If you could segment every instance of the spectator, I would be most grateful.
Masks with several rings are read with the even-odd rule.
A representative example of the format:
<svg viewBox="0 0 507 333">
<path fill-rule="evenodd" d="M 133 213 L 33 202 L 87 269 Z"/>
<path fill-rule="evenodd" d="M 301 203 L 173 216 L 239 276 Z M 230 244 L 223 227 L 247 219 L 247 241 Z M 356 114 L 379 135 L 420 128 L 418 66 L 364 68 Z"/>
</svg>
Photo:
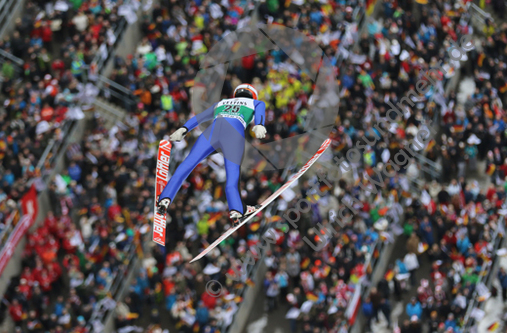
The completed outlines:
<svg viewBox="0 0 507 333">
<path fill-rule="evenodd" d="M 419 264 L 416 253 L 410 252 L 405 255 L 403 262 L 410 275 L 410 282 L 412 286 L 416 286 L 416 280 L 415 273 L 418 268 L 419 268 Z"/>
<path fill-rule="evenodd" d="M 500 284 L 502 288 L 502 298 L 504 302 L 507 301 L 507 274 L 504 268 L 502 267 L 501 267 L 498 273 L 498 279 L 500 280 Z"/>
<path fill-rule="evenodd" d="M 368 297 L 367 297 L 362 304 L 362 310 L 367 320 L 367 331 L 371 331 L 371 324 L 372 320 L 374 317 L 374 310 L 373 305 L 370 298 Z"/>
<path fill-rule="evenodd" d="M 406 314 L 413 320 L 412 316 L 416 316 L 417 321 L 418 320 L 421 319 L 422 313 L 422 307 L 419 301 L 414 297 L 413 297 L 410 302 L 410 303 L 407 304 L 406 309 Z"/>
<path fill-rule="evenodd" d="M 381 303 L 380 308 L 388 323 L 388 326 L 387 326 L 390 330 L 391 326 L 391 307 L 389 299 L 387 297 L 383 297 L 381 301 Z"/>
<path fill-rule="evenodd" d="M 373 307 L 373 318 L 377 323 L 378 321 L 378 313 L 381 309 L 382 296 L 377 290 L 374 286 L 370 292 L 369 296 Z"/>
<path fill-rule="evenodd" d="M 277 306 L 277 300 L 279 292 L 279 286 L 278 282 L 274 279 L 270 271 L 266 274 L 266 278 L 264 282 L 264 286 L 266 294 L 268 301 L 268 311 L 270 311 L 274 310 Z"/>
</svg>

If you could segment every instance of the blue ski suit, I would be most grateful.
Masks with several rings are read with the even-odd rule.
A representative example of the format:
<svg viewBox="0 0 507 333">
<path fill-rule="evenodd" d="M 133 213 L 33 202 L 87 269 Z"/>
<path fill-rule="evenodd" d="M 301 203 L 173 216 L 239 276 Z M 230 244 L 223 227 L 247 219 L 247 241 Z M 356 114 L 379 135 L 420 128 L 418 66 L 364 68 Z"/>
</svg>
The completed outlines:
<svg viewBox="0 0 507 333">
<path fill-rule="evenodd" d="M 226 182 L 225 191 L 230 211 L 235 210 L 242 214 L 245 212 L 245 207 L 241 199 L 239 191 L 240 167 L 245 147 L 245 130 L 249 122 L 254 120 L 256 125 L 265 125 L 265 102 L 243 98 L 233 98 L 220 101 L 204 111 L 188 120 L 183 127 L 187 129 L 187 133 L 193 129 L 199 124 L 213 119 L 213 121 L 197 139 L 189 154 L 177 168 L 160 195 L 159 200 L 167 198 L 173 201 L 183 182 L 200 162 L 219 149 L 223 153 L 226 173 Z M 235 111 L 235 105 L 250 105 L 250 112 L 253 108 L 253 114 L 246 115 L 241 112 Z M 228 112 L 216 114 L 217 107 Z"/>
</svg>

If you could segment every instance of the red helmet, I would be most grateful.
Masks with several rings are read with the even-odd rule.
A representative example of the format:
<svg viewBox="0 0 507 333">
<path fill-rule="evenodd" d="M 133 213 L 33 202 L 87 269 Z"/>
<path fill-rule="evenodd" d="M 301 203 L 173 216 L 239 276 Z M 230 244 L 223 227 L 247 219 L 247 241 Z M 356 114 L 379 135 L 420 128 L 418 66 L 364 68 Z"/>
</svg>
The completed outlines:
<svg viewBox="0 0 507 333">
<path fill-rule="evenodd" d="M 234 98 L 238 98 L 241 97 L 245 98 L 249 98 L 257 100 L 258 96 L 258 94 L 256 90 L 252 85 L 248 84 L 240 84 L 242 85 L 238 85 L 234 91 Z"/>
</svg>

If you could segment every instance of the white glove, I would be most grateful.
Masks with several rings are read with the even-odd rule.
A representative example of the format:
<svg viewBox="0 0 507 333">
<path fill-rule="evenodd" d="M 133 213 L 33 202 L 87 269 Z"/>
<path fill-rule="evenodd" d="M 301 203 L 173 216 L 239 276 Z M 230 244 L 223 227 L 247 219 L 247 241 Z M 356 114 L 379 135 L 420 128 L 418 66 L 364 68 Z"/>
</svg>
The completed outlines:
<svg viewBox="0 0 507 333">
<path fill-rule="evenodd" d="M 265 138 L 266 132 L 266 128 L 262 125 L 255 125 L 252 129 L 252 130 L 255 134 L 256 138 L 261 139 Z"/>
<path fill-rule="evenodd" d="M 182 127 L 177 130 L 171 135 L 170 136 L 170 141 L 181 141 L 188 131 L 187 129 Z"/>
</svg>

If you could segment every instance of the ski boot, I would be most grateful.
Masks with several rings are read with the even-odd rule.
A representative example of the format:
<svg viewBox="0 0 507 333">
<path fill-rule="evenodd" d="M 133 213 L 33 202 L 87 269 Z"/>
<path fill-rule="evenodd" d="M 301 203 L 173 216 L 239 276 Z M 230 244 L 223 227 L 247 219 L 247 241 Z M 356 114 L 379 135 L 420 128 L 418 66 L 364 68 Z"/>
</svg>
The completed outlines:
<svg viewBox="0 0 507 333">
<path fill-rule="evenodd" d="M 233 227 L 235 227 L 240 224 L 242 220 L 243 220 L 257 211 L 261 206 L 262 205 L 250 206 L 247 205 L 245 214 L 242 214 L 236 211 L 231 211 L 230 214 L 230 219 L 231 219 L 233 223 Z"/>
<path fill-rule="evenodd" d="M 170 204 L 170 199 L 168 199 L 166 198 L 159 201 L 157 205 L 157 213 L 164 216 L 167 212 L 168 208 Z"/>
</svg>

